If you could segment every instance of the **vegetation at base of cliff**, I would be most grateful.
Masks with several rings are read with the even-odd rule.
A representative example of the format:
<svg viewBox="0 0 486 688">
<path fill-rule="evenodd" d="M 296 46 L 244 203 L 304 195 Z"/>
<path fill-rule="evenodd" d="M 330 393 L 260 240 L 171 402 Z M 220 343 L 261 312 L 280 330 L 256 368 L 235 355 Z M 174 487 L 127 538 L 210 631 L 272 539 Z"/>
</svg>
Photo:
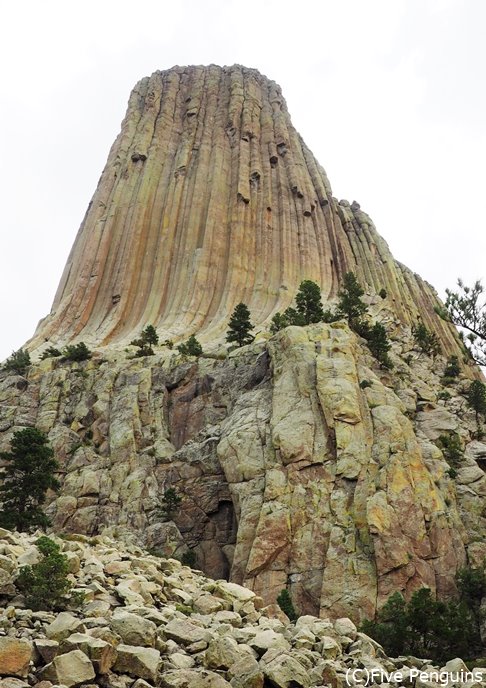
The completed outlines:
<svg viewBox="0 0 486 688">
<path fill-rule="evenodd" d="M 79 343 L 74 345 L 69 345 L 64 348 L 62 352 L 63 359 L 68 361 L 79 362 L 87 360 L 91 358 L 91 352 L 83 341 Z"/>
<path fill-rule="evenodd" d="M 18 350 L 13 352 L 10 357 L 8 357 L 3 366 L 3 370 L 14 372 L 20 375 L 25 375 L 28 368 L 31 364 L 30 353 L 21 348 Z"/>
<path fill-rule="evenodd" d="M 195 356 L 197 357 L 203 354 L 203 349 L 201 345 L 194 335 L 191 335 L 187 341 L 177 346 L 177 350 L 184 356 Z"/>
<path fill-rule="evenodd" d="M 287 589 L 282 589 L 276 600 L 281 610 L 286 614 L 290 621 L 296 621 L 299 617 L 295 609 L 289 593 Z"/>
<path fill-rule="evenodd" d="M 253 343 L 254 337 L 251 332 L 254 328 L 251 322 L 251 315 L 247 306 L 243 303 L 239 303 L 235 308 L 230 318 L 227 331 L 226 340 L 229 343 L 236 343 L 238 347 Z"/>
<path fill-rule="evenodd" d="M 417 322 L 412 328 L 412 332 L 415 342 L 422 352 L 429 356 L 435 357 L 437 355 L 441 352 L 440 342 L 436 334 L 429 331 L 423 322 Z"/>
<path fill-rule="evenodd" d="M 443 662 L 458 656 L 471 658 L 478 655 L 482 648 L 480 629 L 482 616 L 480 607 L 482 598 L 486 592 L 486 575 L 483 567 L 479 568 L 466 567 L 457 573 L 456 578 L 460 599 L 444 602 L 433 598 L 431 590 L 425 587 L 414 592 L 408 603 L 399 592 L 394 593 L 378 613 L 375 621 L 365 620 L 360 629 L 381 644 L 389 656 L 410 655 L 427 657 L 436 662 Z"/>
<path fill-rule="evenodd" d="M 299 289 L 295 298 L 296 303 L 296 307 L 289 307 L 282 313 L 278 312 L 273 316 L 270 328 L 271 333 L 273 334 L 290 325 L 299 326 L 304 326 L 315 323 L 322 322 L 332 322 L 338 320 L 339 316 L 333 313 L 329 310 L 324 310 L 322 304 L 320 287 L 315 283 L 310 280 L 305 280 L 300 283 Z"/>
<path fill-rule="evenodd" d="M 1 473 L 2 483 L 0 487 L 0 527 L 25 531 L 38 527 L 45 529 L 51 523 L 40 507 L 45 503 L 47 491 L 52 490 L 57 491 L 61 485 L 54 475 L 59 468 L 52 449 L 48 444 L 47 436 L 35 428 L 26 428 L 14 433 L 11 443 L 11 452 L 0 452 L 0 458 L 7 463 L 3 468 Z"/>
<path fill-rule="evenodd" d="M 197 561 L 196 553 L 194 549 L 189 549 L 181 555 L 180 560 L 182 564 L 190 567 L 191 568 L 195 568 Z"/>
<path fill-rule="evenodd" d="M 457 327 L 468 333 L 462 338 L 466 348 L 472 357 L 479 365 L 486 366 L 486 300 L 484 296 L 485 291 L 481 281 L 476 281 L 472 287 L 465 285 L 460 278 L 457 283 L 459 288 L 458 292 L 446 289 L 447 297 L 443 308 L 436 308 L 436 312 L 445 320 L 451 322 Z"/>
<path fill-rule="evenodd" d="M 42 610 L 51 610 L 60 611 L 70 606 L 77 606 L 83 602 L 85 594 L 74 594 L 70 599 L 66 598 L 73 585 L 68 578 L 69 570 L 68 558 L 60 552 L 60 547 L 50 538 L 43 536 L 36 541 L 36 545 L 42 555 L 42 560 L 31 566 L 23 567 L 15 582 L 17 586 L 25 596 L 27 607 L 35 611 Z"/>
</svg>

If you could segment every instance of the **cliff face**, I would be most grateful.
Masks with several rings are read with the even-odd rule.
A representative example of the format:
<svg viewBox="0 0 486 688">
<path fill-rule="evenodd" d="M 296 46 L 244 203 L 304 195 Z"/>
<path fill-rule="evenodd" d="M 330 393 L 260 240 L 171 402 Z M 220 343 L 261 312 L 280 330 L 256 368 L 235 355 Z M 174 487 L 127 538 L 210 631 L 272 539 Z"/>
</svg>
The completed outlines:
<svg viewBox="0 0 486 688">
<path fill-rule="evenodd" d="M 455 593 L 454 572 L 468 560 L 478 564 L 486 554 L 484 509 L 486 445 L 474 439 L 475 418 L 461 396 L 469 383 L 463 376 L 445 390 L 441 382 L 445 359 L 432 360 L 415 350 L 409 330 L 388 314 L 397 329 L 392 353 L 395 369 L 385 373 L 344 322 L 286 329 L 271 339 L 237 351 L 225 360 L 207 358 L 181 363 L 177 355 L 163 352 L 144 359 L 126 360 L 126 354 L 105 352 L 86 362 L 72 365 L 51 358 L 30 369 L 28 379 L 0 375 L 0 441 L 4 449 L 13 430 L 33 424 L 47 432 L 61 464 L 62 489 L 47 508 L 56 531 L 123 536 L 130 532 L 148 548 L 166 555 L 180 555 L 190 547 L 205 574 L 247 585 L 270 604 L 287 585 L 300 613 L 368 618 L 396 589 L 408 594 L 425 584 L 443 597 Z M 438 436 L 458 431 L 466 452 L 455 477 L 439 447 Z M 156 512 L 165 491 L 173 486 L 184 499 L 169 523 Z"/>
<path fill-rule="evenodd" d="M 289 306 L 301 281 L 309 278 L 320 284 L 324 298 L 333 298 L 344 273 L 352 269 L 372 293 L 385 288 L 396 313 L 406 324 L 415 321 L 419 313 L 428 326 L 438 332 L 446 348 L 455 347 L 453 332 L 432 314 L 437 297 L 429 286 L 393 259 L 387 246 L 358 204 L 335 200 L 325 173 L 292 125 L 280 87 L 256 71 L 239 66 L 177 67 L 141 80 L 131 94 L 127 113 L 71 252 L 50 315 L 42 321 L 30 346 L 38 347 L 48 340 L 55 344 L 81 339 L 94 346 L 129 342 L 148 323 L 154 324 L 163 338 L 182 339 L 195 332 L 206 344 L 222 336 L 229 314 L 240 300 L 248 304 L 256 325 L 266 325 L 274 313 Z"/>
</svg>

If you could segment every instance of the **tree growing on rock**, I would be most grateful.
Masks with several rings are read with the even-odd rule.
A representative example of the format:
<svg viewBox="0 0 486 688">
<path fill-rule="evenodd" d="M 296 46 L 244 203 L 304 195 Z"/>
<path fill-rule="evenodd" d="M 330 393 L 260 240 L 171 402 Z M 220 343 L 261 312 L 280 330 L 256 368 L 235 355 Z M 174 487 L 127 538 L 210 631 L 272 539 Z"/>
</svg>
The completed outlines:
<svg viewBox="0 0 486 688">
<path fill-rule="evenodd" d="M 184 356 L 193 356 L 198 357 L 203 354 L 203 349 L 201 345 L 195 336 L 196 335 L 191 335 L 187 341 L 177 346 L 177 350 Z"/>
<path fill-rule="evenodd" d="M 482 438 L 482 430 L 480 417 L 486 413 L 486 385 L 478 380 L 474 380 L 471 384 L 467 393 L 467 400 L 470 406 L 475 412 L 476 421 L 478 433 L 478 439 Z"/>
<path fill-rule="evenodd" d="M 20 375 L 25 375 L 28 368 L 31 364 L 31 361 L 29 352 L 21 348 L 18 350 L 13 352 L 11 356 L 6 360 L 3 366 L 4 370 L 11 371 L 16 373 Z"/>
<path fill-rule="evenodd" d="M 41 507 L 45 502 L 48 489 L 57 491 L 60 485 L 54 474 L 59 468 L 52 449 L 48 444 L 47 436 L 35 428 L 26 428 L 14 433 L 11 443 L 11 452 L 1 452 L 0 457 L 6 464 L 1 475 L 0 496 L 1 507 L 0 514 L 0 527 L 22 531 L 27 531 L 37 527 L 46 528 L 50 523 L 48 518 L 43 512 Z"/>
<path fill-rule="evenodd" d="M 365 338 L 367 341 L 367 346 L 372 354 L 380 363 L 383 368 L 391 369 L 394 366 L 388 354 L 391 348 L 385 327 L 380 323 L 376 323 L 370 328 L 368 328 Z"/>
<path fill-rule="evenodd" d="M 321 291 L 319 286 L 314 282 L 310 280 L 305 280 L 301 282 L 295 298 L 296 304 L 296 310 L 303 320 L 306 325 L 321 322 L 324 316 L 324 312 L 321 300 Z"/>
<path fill-rule="evenodd" d="M 138 350 L 135 355 L 137 357 L 141 357 L 153 355 L 154 353 L 152 346 L 158 345 L 159 338 L 154 327 L 151 325 L 147 325 L 147 328 L 143 329 L 139 337 L 131 342 L 131 344 L 138 347 Z"/>
<path fill-rule="evenodd" d="M 290 621 L 296 621 L 299 617 L 296 611 L 291 598 L 290 594 L 285 587 L 280 593 L 277 598 L 277 602 L 281 610 L 286 614 Z"/>
<path fill-rule="evenodd" d="M 436 334 L 429 331 L 423 322 L 420 321 L 412 327 L 412 334 L 416 343 L 424 354 L 434 357 L 440 353 L 441 349 L 440 342 Z"/>
<path fill-rule="evenodd" d="M 83 341 L 79 343 L 74 345 L 68 345 L 64 348 L 62 352 L 64 360 L 79 362 L 87 360 L 91 358 L 91 352 L 87 346 Z"/>
<path fill-rule="evenodd" d="M 343 282 L 340 290 L 338 293 L 339 300 L 337 306 L 337 313 L 342 317 L 346 318 L 353 329 L 360 322 L 362 318 L 367 312 L 368 308 L 361 298 L 365 293 L 362 287 L 359 283 L 354 273 L 350 271 L 345 274 L 343 278 Z"/>
<path fill-rule="evenodd" d="M 157 513 L 159 516 L 165 520 L 171 520 L 179 508 L 182 501 L 182 499 L 175 488 L 167 488 L 164 492 Z"/>
<path fill-rule="evenodd" d="M 236 343 L 238 347 L 253 343 L 254 337 L 251 332 L 254 328 L 251 322 L 251 315 L 247 306 L 243 303 L 239 303 L 235 308 L 230 318 L 226 339 L 227 343 Z"/>
</svg>

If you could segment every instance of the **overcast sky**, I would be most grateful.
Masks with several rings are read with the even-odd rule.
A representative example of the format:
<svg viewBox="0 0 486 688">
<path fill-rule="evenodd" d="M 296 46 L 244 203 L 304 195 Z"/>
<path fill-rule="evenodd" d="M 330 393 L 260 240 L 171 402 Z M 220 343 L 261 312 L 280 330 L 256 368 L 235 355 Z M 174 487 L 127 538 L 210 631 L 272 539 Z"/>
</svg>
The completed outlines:
<svg viewBox="0 0 486 688">
<path fill-rule="evenodd" d="M 336 197 L 358 201 L 388 242 L 395 256 L 436 286 L 440 293 L 460 276 L 469 281 L 486 277 L 486 230 L 483 210 L 486 184 L 486 40 L 486 3 L 482 0 L 250 0 L 158 0 L 87 0 L 77 3 L 58 0 L 2 2 L 0 118 L 3 145 L 0 160 L 1 194 L 0 361 L 32 336 L 38 320 L 49 312 L 66 258 L 122 120 L 131 88 L 139 78 L 178 64 L 241 64 L 258 69 L 282 86 L 294 124 L 327 171 Z"/>
</svg>

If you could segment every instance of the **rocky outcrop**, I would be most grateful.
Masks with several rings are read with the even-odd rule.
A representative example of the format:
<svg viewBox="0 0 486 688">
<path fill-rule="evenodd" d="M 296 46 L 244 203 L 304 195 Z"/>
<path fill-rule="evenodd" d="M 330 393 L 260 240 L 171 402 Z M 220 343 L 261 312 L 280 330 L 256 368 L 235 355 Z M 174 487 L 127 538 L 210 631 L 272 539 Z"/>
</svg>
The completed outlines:
<svg viewBox="0 0 486 688">
<path fill-rule="evenodd" d="M 70 688 L 79 685 L 145 688 L 156 685 L 164 688 L 261 688 L 268 685 L 277 688 L 303 688 L 354 685 L 374 671 L 374 683 L 384 683 L 391 674 L 393 684 L 438 686 L 437 669 L 428 661 L 413 657 L 387 658 L 380 645 L 358 630 L 349 618 L 334 620 L 304 615 L 293 625 L 275 605 L 264 607 L 263 600 L 247 589 L 221 580 L 211 580 L 173 560 L 149 555 L 138 547 L 125 547 L 107 538 L 77 538 L 58 540 L 65 554 L 78 557 L 79 567 L 71 578 L 77 592 L 85 595 L 81 607 L 62 612 L 31 611 L 13 584 L 11 590 L 0 589 L 0 685 L 4 688 L 48 687 L 60 685 Z M 0 530 L 0 550 L 4 559 L 10 561 L 14 584 L 21 559 L 35 548 L 34 539 Z M 128 602 L 119 591 L 126 584 L 138 587 L 140 600 Z M 462 660 L 454 659 L 441 668 L 446 672 L 468 672 Z M 474 685 L 486 685 L 486 669 L 476 669 Z"/>
<path fill-rule="evenodd" d="M 439 356 L 434 362 L 415 348 L 409 329 L 378 304 L 379 311 L 393 337 L 393 371 L 382 371 L 362 342 L 344 322 L 287 328 L 270 339 L 233 352 L 225 359 L 207 357 L 183 362 L 178 355 L 161 348 L 155 356 L 128 360 L 125 353 L 102 352 L 87 362 L 75 364 L 50 359 L 30 368 L 28 379 L 0 374 L 0 440 L 5 450 L 14 429 L 31 424 L 47 432 L 61 465 L 61 493 L 52 496 L 48 510 L 56 531 L 94 535 L 101 532 L 132 539 L 166 556 L 191 551 L 199 567 L 208 575 L 246 585 L 270 604 L 286 586 L 301 613 L 359 618 L 372 615 L 395 589 L 408 595 L 423 584 L 444 598 L 455 593 L 455 571 L 468 560 L 478 564 L 486 554 L 484 501 L 486 445 L 475 439 L 475 419 L 461 395 L 470 383 L 462 376 L 446 389 L 440 379 L 446 361 Z M 439 436 L 458 431 L 466 453 L 457 471 L 452 471 L 441 452 Z M 163 521 L 157 508 L 166 489 L 173 486 L 184 500 L 171 521 Z M 128 600 L 138 599 L 138 592 L 128 587 L 120 591 Z"/>
<path fill-rule="evenodd" d="M 175 67 L 140 80 L 131 94 L 127 112 L 67 262 L 50 314 L 40 323 L 30 349 L 82 339 L 92 346 L 128 343 L 149 323 L 155 324 L 162 340 L 187 338 L 193 332 L 208 345 L 221 338 L 233 307 L 243 300 L 249 307 L 256 326 L 265 328 L 275 312 L 289 306 L 301 281 L 308 278 L 320 283 L 325 300 L 334 298 L 344 273 L 351 269 L 372 294 L 385 289 L 390 303 L 402 322 L 410 324 L 420 315 L 427 326 L 438 333 L 447 351 L 458 348 L 453 329 L 435 317 L 433 309 L 438 297 L 430 286 L 396 261 L 359 204 L 334 199 L 327 176 L 293 126 L 280 87 L 251 68 L 210 66 L 206 67 Z"/>
</svg>

